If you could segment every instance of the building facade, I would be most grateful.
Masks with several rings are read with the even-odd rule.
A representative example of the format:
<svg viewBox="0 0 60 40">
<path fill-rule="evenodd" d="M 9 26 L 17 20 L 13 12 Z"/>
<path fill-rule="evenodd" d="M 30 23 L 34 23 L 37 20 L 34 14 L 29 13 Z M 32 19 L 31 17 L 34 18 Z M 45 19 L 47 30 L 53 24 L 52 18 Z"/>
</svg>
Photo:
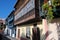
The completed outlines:
<svg viewBox="0 0 60 40">
<path fill-rule="evenodd" d="M 6 28 L 5 24 L 5 20 L 1 19 L 0 20 L 0 33 L 3 33 L 4 35 L 5 26 Z"/>
<path fill-rule="evenodd" d="M 15 37 L 15 33 L 16 29 L 15 31 L 14 20 L 14 11 L 12 11 L 8 16 L 6 19 L 6 25 L 7 35 L 12 36 L 10 37 Z"/>
<path fill-rule="evenodd" d="M 34 0 L 23 0 L 25 1 L 19 0 L 21 1 L 18 0 L 17 4 L 15 6 L 16 10 L 14 14 L 15 14 L 14 26 L 15 24 L 16 26 L 16 38 L 25 37 L 26 39 L 26 37 L 32 40 L 32 32 L 34 25 L 37 21 L 41 21 L 40 20 L 39 18 L 40 18 L 38 13 L 39 13 L 38 9 L 39 11 L 39 6 L 36 4 L 40 1 Z M 28 31 L 27 32 L 27 30 L 28 30 Z"/>
<path fill-rule="evenodd" d="M 15 6 L 15 10 L 14 17 L 15 15 L 14 24 L 16 27 L 16 38 L 19 39 L 22 37 L 32 40 L 58 40 L 58 34 L 57 29 L 58 27 L 56 26 L 60 24 L 58 23 L 60 19 L 60 18 L 56 18 L 56 14 L 54 14 L 54 18 L 55 17 L 52 21 L 52 22 L 48 24 L 46 19 L 44 19 L 41 17 L 42 13 L 40 12 L 42 9 L 42 4 L 48 2 L 48 0 L 18 0 L 18 1 Z M 57 16 L 58 16 L 58 15 L 57 14 Z M 57 19 L 59 20 L 56 20 Z"/>
</svg>

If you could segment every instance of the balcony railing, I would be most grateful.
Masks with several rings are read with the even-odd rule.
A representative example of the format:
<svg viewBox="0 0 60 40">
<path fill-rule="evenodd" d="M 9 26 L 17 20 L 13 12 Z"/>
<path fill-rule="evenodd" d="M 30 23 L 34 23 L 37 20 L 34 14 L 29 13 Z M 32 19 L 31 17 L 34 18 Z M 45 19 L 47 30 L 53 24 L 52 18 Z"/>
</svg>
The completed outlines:
<svg viewBox="0 0 60 40">
<path fill-rule="evenodd" d="M 14 27 L 13 26 L 12 24 L 11 26 L 7 26 L 10 28 Z"/>
<path fill-rule="evenodd" d="M 8 22 L 12 21 L 13 19 L 13 17 L 9 19 Z"/>
<path fill-rule="evenodd" d="M 35 8 L 34 2 L 36 2 L 34 0 L 30 0 L 24 8 L 22 8 L 22 10 L 15 16 L 15 20 L 19 19 L 21 17 L 34 8 Z"/>
</svg>

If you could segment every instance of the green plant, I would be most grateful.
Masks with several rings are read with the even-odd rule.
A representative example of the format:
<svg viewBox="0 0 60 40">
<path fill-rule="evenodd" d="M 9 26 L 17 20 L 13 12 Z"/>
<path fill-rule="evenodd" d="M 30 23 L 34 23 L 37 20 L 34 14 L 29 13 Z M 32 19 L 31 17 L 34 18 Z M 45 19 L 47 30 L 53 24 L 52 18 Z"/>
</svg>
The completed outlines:
<svg viewBox="0 0 60 40">
<path fill-rule="evenodd" d="M 42 9 L 43 9 L 43 11 L 47 11 L 47 13 L 45 14 L 46 16 L 45 17 L 48 20 L 49 23 L 53 19 L 54 16 L 53 16 L 52 7 L 51 6 L 50 7 L 48 3 L 43 4 Z M 45 12 L 44 13 L 45 13 Z"/>
<path fill-rule="evenodd" d="M 60 0 L 52 0 L 52 4 L 53 8 L 55 6 L 60 6 Z"/>
<path fill-rule="evenodd" d="M 52 20 L 54 16 L 53 15 L 52 8 L 50 6 L 48 9 L 47 15 L 46 19 L 47 17 L 48 22 L 52 22 L 50 21 Z"/>
<path fill-rule="evenodd" d="M 49 8 L 48 3 L 46 3 L 42 5 L 42 9 L 45 10 L 45 9 L 48 10 L 48 6 Z"/>
</svg>

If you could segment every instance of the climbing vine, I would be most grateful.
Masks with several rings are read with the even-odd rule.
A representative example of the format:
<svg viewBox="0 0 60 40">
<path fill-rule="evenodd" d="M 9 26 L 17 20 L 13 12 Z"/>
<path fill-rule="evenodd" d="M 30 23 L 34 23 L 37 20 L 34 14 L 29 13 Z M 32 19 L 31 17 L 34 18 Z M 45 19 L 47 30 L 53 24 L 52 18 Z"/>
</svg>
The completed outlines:
<svg viewBox="0 0 60 40">
<path fill-rule="evenodd" d="M 42 9 L 45 11 L 47 11 L 45 15 L 47 16 L 45 16 L 49 23 L 53 18 L 54 17 L 53 14 L 52 7 L 48 5 L 50 4 L 46 3 L 44 5 L 43 3 Z M 45 12 L 44 11 L 44 13 L 45 13 Z"/>
</svg>

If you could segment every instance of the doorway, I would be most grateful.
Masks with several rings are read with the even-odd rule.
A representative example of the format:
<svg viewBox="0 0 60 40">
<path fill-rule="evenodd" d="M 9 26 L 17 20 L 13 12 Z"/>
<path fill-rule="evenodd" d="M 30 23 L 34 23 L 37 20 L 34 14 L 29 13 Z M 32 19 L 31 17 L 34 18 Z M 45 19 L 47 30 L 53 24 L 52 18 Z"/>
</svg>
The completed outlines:
<svg viewBox="0 0 60 40">
<path fill-rule="evenodd" d="M 18 38 L 20 38 L 20 29 L 18 29 Z"/>
<path fill-rule="evenodd" d="M 34 25 L 34 28 L 32 28 L 32 32 L 33 36 L 32 35 L 32 40 L 40 40 L 40 31 L 38 27 L 36 26 L 38 25 Z"/>
</svg>

